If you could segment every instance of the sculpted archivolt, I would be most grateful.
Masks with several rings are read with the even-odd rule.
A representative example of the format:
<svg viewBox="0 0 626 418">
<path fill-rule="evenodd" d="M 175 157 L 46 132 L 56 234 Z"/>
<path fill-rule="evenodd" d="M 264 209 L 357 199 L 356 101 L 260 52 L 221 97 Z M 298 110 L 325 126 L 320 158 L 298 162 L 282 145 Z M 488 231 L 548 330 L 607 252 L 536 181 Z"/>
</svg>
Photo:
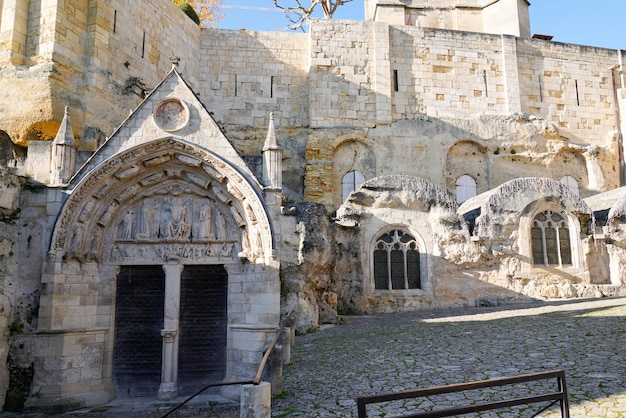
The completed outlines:
<svg viewBox="0 0 626 418">
<path fill-rule="evenodd" d="M 114 262 L 147 262 L 173 258 L 199 260 L 215 257 L 248 260 L 254 262 L 263 258 L 271 244 L 269 221 L 258 196 L 251 184 L 234 169 L 216 156 L 171 139 L 166 139 L 143 145 L 138 149 L 131 149 L 96 168 L 72 193 L 59 219 L 53 240 L 53 248 L 64 249 L 70 258 L 108 258 Z"/>
</svg>

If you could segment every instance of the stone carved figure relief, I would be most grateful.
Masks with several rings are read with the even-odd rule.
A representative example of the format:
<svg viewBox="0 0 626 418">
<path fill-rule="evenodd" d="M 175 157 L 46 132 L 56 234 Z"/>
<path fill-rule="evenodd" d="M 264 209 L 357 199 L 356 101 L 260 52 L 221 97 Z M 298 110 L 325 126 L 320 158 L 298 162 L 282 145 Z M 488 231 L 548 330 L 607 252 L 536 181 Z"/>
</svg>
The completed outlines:
<svg viewBox="0 0 626 418">
<path fill-rule="evenodd" d="M 233 240 L 229 233 L 226 217 L 213 200 L 202 198 L 180 197 L 173 198 L 163 197 L 144 198 L 135 208 L 128 209 L 118 224 L 117 239 L 123 241 L 198 241 Z"/>
<path fill-rule="evenodd" d="M 91 211 L 93 206 L 93 200 L 91 200 L 86 203 L 81 212 L 78 218 L 79 222 L 84 222 L 88 220 Z"/>
<path fill-rule="evenodd" d="M 196 229 L 194 232 L 193 236 L 202 239 L 215 239 L 214 227 L 213 220 L 212 212 L 213 210 L 211 205 L 207 202 L 202 204 L 199 213 L 198 220 L 196 224 Z"/>
<path fill-rule="evenodd" d="M 248 217 L 253 224 L 256 224 L 257 222 L 256 216 L 255 216 L 254 212 L 249 204 L 246 204 L 245 208 L 247 213 Z"/>
<path fill-rule="evenodd" d="M 227 237 L 226 222 L 224 216 L 221 211 L 217 210 L 215 214 L 215 222 L 217 230 L 217 238 L 224 239 Z"/>
<path fill-rule="evenodd" d="M 85 178 L 85 182 L 72 193 L 59 217 L 51 246 L 55 248 L 68 248 L 72 245 L 74 229 L 77 223 L 87 223 L 92 216 L 97 216 L 97 225 L 108 229 L 112 217 L 120 206 L 124 206 L 129 199 L 141 192 L 141 188 L 157 183 L 164 176 L 177 173 L 161 172 L 141 179 L 139 184 L 127 185 L 121 193 L 113 195 L 119 188 L 120 183 L 130 182 L 142 172 L 143 168 L 155 167 L 166 163 L 174 158 L 190 166 L 202 168 L 201 172 L 208 174 L 209 179 L 191 183 L 207 188 L 211 181 L 216 181 L 221 186 L 213 190 L 215 202 L 211 203 L 213 207 L 213 217 L 217 218 L 215 201 L 224 208 L 224 215 L 235 216 L 239 227 L 243 227 L 253 219 L 245 219 L 248 215 L 244 204 L 235 208 L 233 197 L 240 202 L 247 200 L 246 196 L 255 196 L 254 189 L 231 167 L 215 156 L 172 138 L 165 138 L 140 147 L 125 151 L 97 167 Z M 131 239 L 164 239 L 165 231 L 160 231 L 161 219 L 155 219 L 150 229 L 144 228 L 142 212 L 145 208 L 141 204 L 136 207 Z M 268 224 L 263 209 L 256 200 L 252 199 L 253 214 L 257 221 Z M 93 201 L 93 206 L 87 203 L 93 198 L 103 202 L 109 202 L 110 207 L 103 213 L 100 209 L 101 203 Z M 216 239 L 224 239 L 219 236 L 219 222 L 216 218 L 213 225 Z M 163 211 L 154 209 L 155 218 L 159 217 Z M 197 218 L 195 211 L 192 216 L 194 223 Z M 230 207 L 230 215 L 225 207 Z M 83 222 L 78 219 L 82 214 Z M 87 244 L 81 242 L 83 247 Z M 133 168 L 129 173 L 129 167 Z"/>
<path fill-rule="evenodd" d="M 102 226 L 106 226 L 110 220 L 116 208 L 116 206 L 112 205 L 111 204 L 101 216 L 98 221 L 98 224 Z"/>
<path fill-rule="evenodd" d="M 70 246 L 72 251 L 78 252 L 82 249 L 83 237 L 85 228 L 81 225 L 77 225 L 74 229 L 72 237 Z"/>
<path fill-rule="evenodd" d="M 156 199 L 145 199 L 142 204 L 140 223 L 141 227 L 140 231 L 137 235 L 138 238 L 147 239 L 157 238 L 159 232 L 159 226 L 160 219 L 157 219 L 157 214 L 160 210 L 160 201 Z"/>
<path fill-rule="evenodd" d="M 91 258 L 97 258 L 98 252 L 99 254 L 98 247 L 99 245 L 102 241 L 101 240 L 103 233 L 103 229 L 101 228 L 95 228 L 93 231 L 93 235 L 89 244 L 89 247 L 87 251 L 87 256 Z"/>
<path fill-rule="evenodd" d="M 174 240 L 188 240 L 191 236 L 191 225 L 188 212 L 187 202 L 177 198 L 167 204 L 165 211 L 167 221 L 165 231 L 166 229 L 166 238 Z"/>
<path fill-rule="evenodd" d="M 255 254 L 256 258 L 263 258 L 263 246 L 261 234 L 260 230 L 256 230 Z"/>
<path fill-rule="evenodd" d="M 245 258 L 251 262 L 256 262 L 264 257 L 264 253 L 260 229 L 245 227 L 241 229 L 241 235 L 242 251 L 238 255 L 239 258 Z"/>
<path fill-rule="evenodd" d="M 243 233 L 247 242 L 246 259 L 255 263 L 265 250 L 258 241 L 268 233 L 268 219 L 253 187 L 235 170 L 218 157 L 172 138 L 165 138 L 146 145 L 123 152 L 95 168 L 69 198 L 62 211 L 56 224 L 51 246 L 58 249 L 65 249 L 70 257 L 85 258 L 100 257 L 102 249 L 107 248 L 107 257 L 118 262 L 128 262 L 177 258 L 193 259 L 202 262 L 207 257 L 220 258 L 234 263 L 241 250 Z M 156 190 L 152 187 L 164 181 L 187 179 L 187 188 L 178 183 L 176 189 L 169 185 Z M 153 191 L 137 203 L 130 202 L 149 189 Z M 176 164 L 171 164 L 159 171 L 158 167 L 175 159 Z M 149 167 L 151 173 L 143 174 Z"/>
<path fill-rule="evenodd" d="M 131 210 L 127 211 L 122 220 L 119 227 L 118 232 L 118 239 L 127 240 L 132 239 L 133 234 L 135 211 L 131 209 Z"/>
<path fill-rule="evenodd" d="M 102 238 L 104 234 L 104 229 L 101 227 L 92 228 L 89 234 L 87 234 L 86 226 L 82 224 L 77 224 L 74 228 L 71 234 L 71 243 L 67 254 L 70 258 L 99 259 L 99 247 L 102 242 Z"/>
<path fill-rule="evenodd" d="M 207 257 L 232 260 L 238 245 L 235 241 L 239 238 L 229 232 L 229 223 L 230 213 L 213 199 L 180 195 L 175 197 L 163 196 L 145 198 L 134 207 L 128 208 L 117 224 L 117 240 L 110 253 L 111 260 L 118 262 L 141 258 L 143 260 L 201 260 Z M 249 259 L 254 260 L 254 251 L 248 251 Z"/>
</svg>

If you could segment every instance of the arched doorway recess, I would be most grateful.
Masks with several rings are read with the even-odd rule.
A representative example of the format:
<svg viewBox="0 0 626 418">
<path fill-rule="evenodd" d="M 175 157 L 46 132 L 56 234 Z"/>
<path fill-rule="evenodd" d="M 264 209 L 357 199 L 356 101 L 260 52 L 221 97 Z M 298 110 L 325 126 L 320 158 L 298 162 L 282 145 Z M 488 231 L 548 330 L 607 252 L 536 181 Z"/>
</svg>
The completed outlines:
<svg viewBox="0 0 626 418">
<path fill-rule="evenodd" d="M 108 398 L 125 393 L 132 395 L 143 385 L 141 378 L 120 377 L 115 337 L 123 341 L 122 324 L 115 316 L 128 315 L 127 308 L 138 304 L 163 305 L 153 312 L 151 322 L 140 327 L 156 341 L 161 338 L 159 397 L 164 399 L 192 391 L 211 375 L 216 379 L 240 379 L 252 376 L 256 367 L 254 353 L 260 353 L 279 321 L 279 281 L 270 218 L 259 186 L 227 161 L 211 152 L 170 137 L 144 143 L 119 153 L 100 164 L 77 183 L 62 208 L 53 232 L 48 270 L 44 281 L 49 283 L 42 295 L 40 311 L 40 329 L 56 334 L 96 332 L 93 350 L 102 358 L 84 380 L 85 393 L 101 390 Z M 207 353 L 214 356 L 213 361 L 202 366 L 205 373 L 198 377 L 190 364 Z M 134 272 L 144 271 L 144 284 L 125 285 Z M 137 296 L 149 288 L 154 297 L 148 302 Z M 207 320 L 220 322 L 216 328 L 198 325 Z M 59 370 L 61 382 L 70 370 Z M 144 372 L 139 365 L 135 377 Z M 122 293 L 131 299 L 123 303 Z M 160 355 L 153 349 L 152 360 Z"/>
</svg>

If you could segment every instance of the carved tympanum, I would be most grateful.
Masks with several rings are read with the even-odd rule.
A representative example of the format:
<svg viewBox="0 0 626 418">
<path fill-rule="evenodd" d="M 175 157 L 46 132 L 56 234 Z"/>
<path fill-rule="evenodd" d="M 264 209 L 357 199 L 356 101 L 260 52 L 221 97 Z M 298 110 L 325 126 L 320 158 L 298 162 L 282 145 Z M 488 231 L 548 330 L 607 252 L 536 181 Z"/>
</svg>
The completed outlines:
<svg viewBox="0 0 626 418">
<path fill-rule="evenodd" d="M 209 199 L 190 197 L 179 198 L 157 197 L 144 199 L 134 208 L 127 210 L 118 225 L 117 236 L 118 241 L 189 241 L 198 242 L 234 240 L 228 233 L 226 220 L 221 210 L 217 207 L 215 202 Z"/>
</svg>

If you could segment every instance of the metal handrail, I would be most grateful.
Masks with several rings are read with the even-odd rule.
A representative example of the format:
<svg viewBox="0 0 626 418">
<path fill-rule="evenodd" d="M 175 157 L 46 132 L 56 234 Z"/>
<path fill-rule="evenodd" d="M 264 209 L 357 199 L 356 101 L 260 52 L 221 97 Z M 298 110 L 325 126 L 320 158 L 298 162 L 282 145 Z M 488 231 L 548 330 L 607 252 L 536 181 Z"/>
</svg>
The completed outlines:
<svg viewBox="0 0 626 418">
<path fill-rule="evenodd" d="M 260 384 L 265 367 L 268 360 L 282 334 L 284 333 L 285 323 L 290 319 L 292 312 L 289 312 L 281 322 L 281 325 L 275 336 L 265 352 L 256 374 L 252 380 L 228 382 L 212 383 L 205 386 L 178 405 L 170 410 L 160 418 L 165 418 L 167 417 L 182 407 L 194 398 L 199 395 L 207 389 L 211 387 L 216 387 L 232 385 L 236 385 L 251 384 L 258 385 Z"/>
<path fill-rule="evenodd" d="M 357 398 L 358 418 L 367 418 L 366 405 L 370 404 L 449 393 L 492 387 L 508 385 L 532 381 L 556 378 L 558 390 L 547 394 L 531 396 L 500 401 L 488 402 L 466 406 L 403 415 L 396 418 L 423 418 L 448 417 L 471 413 L 504 408 L 520 405 L 551 401 L 550 407 L 556 402 L 560 402 L 561 414 L 562 418 L 569 418 L 569 407 L 564 370 L 553 370 L 555 371 L 542 372 L 475 382 L 434 387 L 425 389 L 410 390 L 392 393 L 385 393 L 361 397 Z"/>
<path fill-rule="evenodd" d="M 238 381 L 230 382 L 212 383 L 205 386 L 201 389 L 189 397 L 184 401 L 168 411 L 162 418 L 166 418 L 167 417 L 182 407 L 194 398 L 210 387 L 215 387 L 233 385 L 251 384 L 254 382 L 250 380 L 251 381 Z"/>
</svg>

